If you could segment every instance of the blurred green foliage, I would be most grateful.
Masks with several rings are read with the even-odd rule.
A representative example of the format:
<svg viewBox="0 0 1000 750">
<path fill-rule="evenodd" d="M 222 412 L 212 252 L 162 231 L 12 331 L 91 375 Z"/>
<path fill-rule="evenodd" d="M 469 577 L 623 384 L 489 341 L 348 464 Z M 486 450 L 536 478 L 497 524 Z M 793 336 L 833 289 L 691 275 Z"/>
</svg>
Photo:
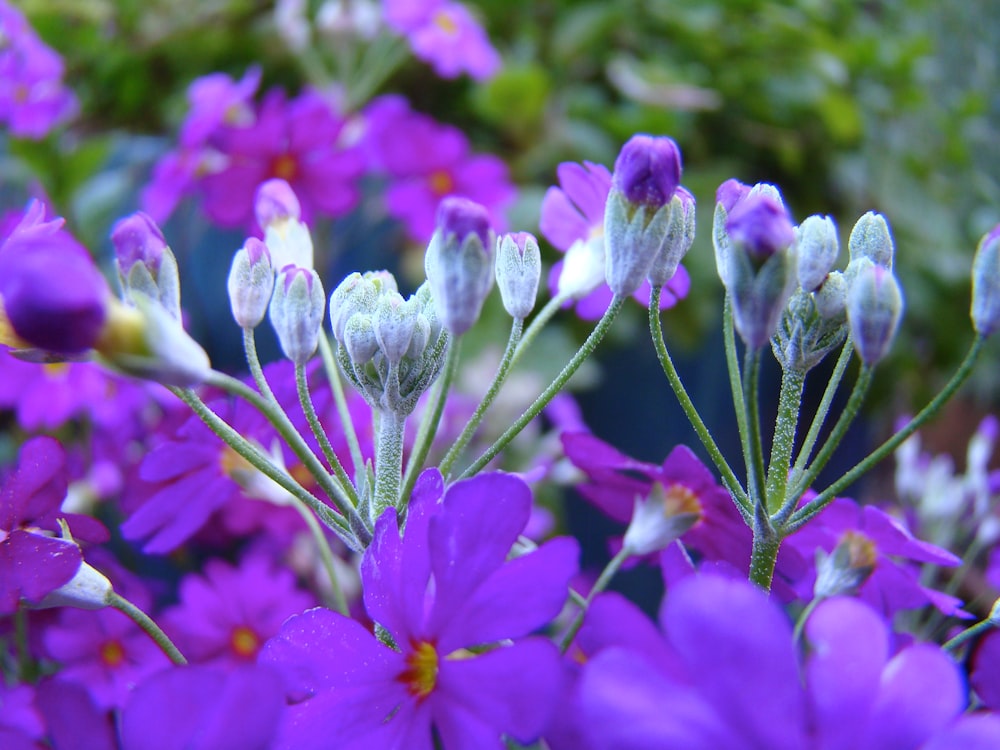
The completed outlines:
<svg viewBox="0 0 1000 750">
<path fill-rule="evenodd" d="M 715 187 L 728 177 L 779 184 L 797 221 L 812 213 L 834 214 L 845 240 L 855 219 L 869 208 L 883 212 L 896 232 L 898 269 L 908 302 L 903 335 L 888 366 L 894 375 L 878 379 L 900 394 L 896 407 L 907 407 L 939 384 L 968 342 L 968 271 L 977 239 L 1000 220 L 1000 84 L 996 51 L 1000 45 L 1000 16 L 990 0 L 789 0 L 783 3 L 760 0 L 480 0 L 471 3 L 504 58 L 504 71 L 485 84 L 437 79 L 429 68 L 408 58 L 381 89 L 404 92 L 416 107 L 464 128 L 479 148 L 505 157 L 524 191 L 513 218 L 515 227 L 535 228 L 540 196 L 561 161 L 589 159 L 611 165 L 621 143 L 636 131 L 672 134 L 686 158 L 685 183 L 699 199 L 699 237 L 687 263 L 694 281 L 692 296 L 667 320 L 668 332 L 677 342 L 696 344 L 719 319 L 721 304 L 708 232 Z M 273 3 L 256 0 L 23 0 L 21 5 L 43 37 L 67 59 L 68 81 L 83 101 L 82 117 L 70 142 L 14 145 L 12 154 L 29 161 L 58 203 L 93 185 L 85 175 L 112 148 L 107 136 L 172 135 L 184 113 L 186 85 L 197 76 L 219 69 L 238 75 L 256 61 L 264 66 L 265 86 L 278 83 L 295 90 L 342 51 L 326 48 L 291 53 L 273 28 Z M 979 382 L 986 395 L 989 375 L 985 367 Z"/>
</svg>

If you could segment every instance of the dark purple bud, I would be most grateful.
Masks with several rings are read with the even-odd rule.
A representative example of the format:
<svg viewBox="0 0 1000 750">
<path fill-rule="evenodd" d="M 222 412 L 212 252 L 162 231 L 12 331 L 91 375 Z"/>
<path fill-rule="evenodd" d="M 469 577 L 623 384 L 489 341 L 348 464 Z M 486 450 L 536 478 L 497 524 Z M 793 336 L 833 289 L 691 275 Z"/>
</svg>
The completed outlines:
<svg viewBox="0 0 1000 750">
<path fill-rule="evenodd" d="M 971 315 L 975 330 L 983 336 L 989 336 L 1000 327 L 1000 224 L 981 239 L 974 258 L 972 272 L 972 296 Z"/>
<path fill-rule="evenodd" d="M 655 207 L 663 206 L 670 202 L 680 182 L 681 176 L 681 153 L 676 143 L 670 137 L 657 137 L 639 134 L 634 136 L 623 146 L 615 163 L 612 179 L 613 187 L 623 193 L 629 202 Z"/>
<path fill-rule="evenodd" d="M 108 285 L 93 261 L 74 247 L 55 243 L 37 245 L 14 252 L 0 252 L 0 313 L 4 313 L 14 334 L 30 346 L 61 354 L 78 354 L 93 348 L 101 333 L 106 319 L 110 293 Z M 0 335 L 3 328 L 0 314 Z"/>
<path fill-rule="evenodd" d="M 160 229 L 151 217 L 143 212 L 137 212 L 116 222 L 111 233 L 111 238 L 122 274 L 127 275 L 130 268 L 136 263 L 141 263 L 150 269 L 151 273 L 155 276 L 167 245 L 165 238 Z"/>
<path fill-rule="evenodd" d="M 256 219 L 261 228 L 265 228 L 274 223 L 289 219 L 299 219 L 301 215 L 301 207 L 298 199 L 288 182 L 282 179 L 276 178 L 263 182 L 257 189 L 254 205 Z"/>
<path fill-rule="evenodd" d="M 447 241 L 448 235 L 454 235 L 456 242 L 461 245 L 470 234 L 478 236 L 484 248 L 492 249 L 492 232 L 488 210 L 480 204 L 464 198 L 450 197 L 442 200 L 437 210 L 436 223 L 437 228 L 441 233 L 443 240 Z"/>
<path fill-rule="evenodd" d="M 717 204 L 721 204 L 722 208 L 728 213 L 732 211 L 735 206 L 747 197 L 752 188 L 751 186 L 744 184 L 734 178 L 732 178 L 722 183 L 717 190 L 716 197 Z"/>
<path fill-rule="evenodd" d="M 730 240 L 735 244 L 742 247 L 752 258 L 761 261 L 790 247 L 795 242 L 795 230 L 786 209 L 780 204 L 767 195 L 759 193 L 745 199 L 736 205 L 728 215 L 725 228 Z"/>
</svg>

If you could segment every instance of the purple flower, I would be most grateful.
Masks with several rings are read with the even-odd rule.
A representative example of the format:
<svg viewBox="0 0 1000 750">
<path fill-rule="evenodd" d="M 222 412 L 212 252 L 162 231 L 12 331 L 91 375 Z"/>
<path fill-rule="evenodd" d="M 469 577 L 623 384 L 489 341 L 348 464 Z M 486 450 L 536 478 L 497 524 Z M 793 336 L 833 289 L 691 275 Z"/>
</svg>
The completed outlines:
<svg viewBox="0 0 1000 750">
<path fill-rule="evenodd" d="M 939 738 L 983 728 L 963 726 L 964 692 L 961 677 L 950 657 L 936 646 L 917 644 L 891 655 L 887 626 L 876 613 L 857 600 L 836 597 L 821 604 L 809 619 L 804 632 L 810 655 L 801 663 L 788 620 L 777 605 L 749 583 L 702 574 L 683 579 L 670 590 L 659 615 L 665 642 L 656 651 L 643 646 L 649 636 L 637 641 L 638 648 L 627 643 L 627 633 L 589 659 L 580 675 L 575 701 L 580 733 L 591 750 L 607 748 L 766 748 L 796 750 L 803 748 L 851 748 L 855 750 L 913 750 L 924 747 L 943 747 Z"/>
<path fill-rule="evenodd" d="M 785 250 L 795 242 L 795 231 L 787 211 L 780 203 L 762 192 L 739 201 L 728 213 L 725 229 L 732 242 L 744 248 L 751 258 L 762 261 L 777 253 Z"/>
<path fill-rule="evenodd" d="M 968 617 L 960 608 L 961 600 L 925 587 L 919 582 L 919 571 L 910 562 L 925 563 L 946 567 L 958 565 L 961 561 L 951 553 L 937 546 L 915 538 L 902 522 L 871 505 L 862 506 L 848 498 L 837 498 L 814 519 L 786 539 L 783 547 L 795 548 L 807 559 L 813 557 L 817 548 L 830 553 L 847 534 L 855 535 L 854 543 L 866 543 L 872 547 L 867 556 L 875 559 L 875 565 L 871 574 L 858 590 L 858 596 L 889 618 L 898 611 L 932 605 L 949 615 Z M 810 573 L 795 585 L 803 599 L 810 600 L 815 577 Z"/>
<path fill-rule="evenodd" d="M 61 57 L 40 39 L 19 11 L 4 0 L 0 0 L 0 37 L 3 41 L 0 47 L 0 121 L 6 124 L 14 136 L 42 139 L 54 128 L 74 116 L 79 108 L 74 94 L 63 86 L 62 79 L 64 68 Z"/>
<path fill-rule="evenodd" d="M 716 195 L 716 202 L 728 213 L 732 211 L 735 206 L 746 198 L 751 191 L 752 187 L 741 182 L 734 178 L 730 178 L 721 184 L 717 190 Z"/>
<path fill-rule="evenodd" d="M 15 337 L 14 346 L 26 345 L 60 354 L 77 354 L 93 348 L 104 328 L 111 290 L 88 252 L 67 234 L 61 231 L 63 219 L 44 221 L 45 207 L 40 201 L 32 201 L 26 210 L 23 218 L 0 248 L 0 341 L 4 339 L 3 320 L 5 315 Z"/>
<path fill-rule="evenodd" d="M 616 160 L 613 175 L 613 183 L 616 189 L 621 191 L 629 202 L 658 208 L 670 202 L 680 183 L 681 171 L 681 155 L 677 144 L 670 138 L 639 134 L 633 136 L 622 148 Z"/>
<path fill-rule="evenodd" d="M 439 123 L 427 116 L 413 111 L 401 99 L 384 96 L 367 109 L 363 146 L 373 167 L 388 174 L 389 184 L 385 192 L 385 205 L 389 214 L 403 222 L 412 239 L 426 243 L 434 232 L 437 208 L 442 199 L 450 196 L 463 197 L 483 205 L 489 210 L 492 225 L 502 232 L 505 222 L 504 211 L 516 195 L 505 163 L 495 156 L 471 154 L 468 138 L 459 129 Z"/>
<path fill-rule="evenodd" d="M 37 437 L 24 444 L 20 451 L 16 468 L 1 479 L 0 487 L 0 615 L 13 613 L 22 598 L 37 603 L 46 595 L 71 579 L 81 565 L 82 557 L 79 547 L 69 541 L 44 535 L 34 531 L 56 531 L 56 519 L 61 515 L 60 506 L 66 494 L 67 478 L 64 453 L 61 446 L 51 437 Z"/>
<path fill-rule="evenodd" d="M 204 147 L 221 126 L 241 127 L 251 124 L 254 118 L 253 99 L 261 80 L 261 70 L 259 66 L 253 66 L 247 70 L 242 79 L 235 81 L 225 73 L 213 73 L 199 78 L 192 82 L 187 93 L 190 108 L 180 131 L 180 143 L 184 148 L 193 149 Z"/>
<path fill-rule="evenodd" d="M 271 91 L 261 104 L 254 124 L 244 127 L 226 127 L 219 133 L 216 148 L 226 157 L 223 168 L 202 177 L 199 184 L 204 200 L 204 209 L 211 219 L 224 226 L 249 226 L 254 217 L 254 197 L 259 184 L 276 177 L 288 181 L 301 203 L 302 219 L 307 223 L 318 213 L 333 216 L 343 215 L 355 207 L 360 195 L 356 182 L 365 168 L 358 149 L 343 146 L 340 137 L 344 122 L 329 103 L 316 93 L 308 91 L 288 102 L 281 91 Z"/>
<path fill-rule="evenodd" d="M 501 66 L 500 57 L 491 44 L 484 30 L 463 4 L 451 1 L 424 3 L 429 8 L 421 20 L 403 32 L 407 37 L 416 57 L 430 64 L 437 74 L 445 78 L 455 78 L 466 72 L 475 80 L 486 80 L 493 76 Z"/>
<path fill-rule="evenodd" d="M 127 276 L 132 266 L 137 263 L 147 266 L 155 279 L 163 254 L 168 246 L 161 230 L 149 215 L 140 211 L 118 220 L 113 227 L 111 233 L 111 241 L 115 248 L 118 263 L 123 276 Z"/>
<path fill-rule="evenodd" d="M 313 597 L 298 589 L 292 571 L 276 568 L 272 560 L 259 553 L 246 556 L 236 568 L 218 559 L 209 560 L 203 569 L 203 575 L 189 574 L 181 581 L 178 594 L 180 603 L 165 614 L 164 623 L 176 645 L 192 663 L 206 663 L 229 668 L 255 661 L 260 648 L 268 639 L 277 634 L 283 622 L 289 617 L 315 605 Z"/>
<path fill-rule="evenodd" d="M 361 565 L 366 610 L 399 648 L 389 648 L 353 620 L 319 608 L 288 621 L 280 634 L 266 645 L 261 660 L 285 670 L 290 699 L 300 701 L 289 707 L 278 748 L 363 748 L 402 747 L 431 750 L 433 727 L 445 748 L 502 748 L 502 733 L 526 743 L 537 739 L 551 716 L 561 680 L 558 652 L 549 640 L 526 636 L 549 623 L 564 605 L 569 579 L 576 570 L 577 544 L 571 539 L 554 539 L 531 553 L 507 562 L 509 550 L 529 519 L 531 492 L 517 477 L 498 473 L 481 475 L 452 485 L 439 503 L 443 480 L 435 470 L 422 475 L 408 509 L 405 534 L 401 537 L 394 508 L 383 513 L 376 525 L 374 539 Z"/>
<path fill-rule="evenodd" d="M 604 211 L 611 185 L 611 174 L 605 166 L 589 162 L 579 163 L 563 162 L 557 169 L 559 184 L 548 189 L 542 202 L 540 224 L 541 233 L 558 249 L 566 253 L 566 258 L 554 265 L 549 276 L 549 287 L 553 296 L 563 289 L 575 292 L 577 315 L 586 320 L 597 320 L 605 313 L 613 295 L 605 280 L 604 239 Z M 681 265 L 664 288 L 660 300 L 660 309 L 670 308 L 688 294 L 691 278 Z M 650 299 L 650 286 L 648 281 L 642 284 L 633 296 L 647 307 Z"/>
<path fill-rule="evenodd" d="M 203 666 L 167 669 L 145 680 L 134 689 L 121 715 L 121 750 L 267 750 L 272 747 L 283 705 L 280 682 L 272 669 L 256 665 L 245 665 L 230 671 Z"/>
</svg>

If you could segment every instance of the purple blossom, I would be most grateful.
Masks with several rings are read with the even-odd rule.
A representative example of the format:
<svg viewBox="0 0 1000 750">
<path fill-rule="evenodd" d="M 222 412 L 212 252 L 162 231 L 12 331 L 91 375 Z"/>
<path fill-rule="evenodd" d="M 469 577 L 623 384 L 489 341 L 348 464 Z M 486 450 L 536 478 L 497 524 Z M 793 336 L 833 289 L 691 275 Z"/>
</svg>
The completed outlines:
<svg viewBox="0 0 1000 750">
<path fill-rule="evenodd" d="M 72 542 L 35 532 L 56 531 L 62 501 L 66 494 L 67 482 L 64 450 L 53 438 L 37 437 L 24 444 L 19 453 L 17 466 L 5 476 L 0 477 L 0 615 L 13 613 L 22 598 L 37 603 L 49 593 L 70 580 L 82 564 L 80 548 Z"/>
<path fill-rule="evenodd" d="M 501 66 L 500 56 L 490 43 L 488 36 L 464 4 L 446 1 L 426 3 L 430 7 L 426 16 L 420 22 L 404 32 L 416 57 L 430 64 L 437 74 L 445 78 L 455 78 L 466 72 L 475 80 L 486 80 L 493 76 Z"/>
<path fill-rule="evenodd" d="M 399 647 L 392 650 L 353 620 L 319 608 L 288 620 L 279 635 L 265 646 L 261 662 L 279 666 L 286 675 L 289 698 L 297 702 L 288 709 L 278 748 L 407 748 L 431 750 L 433 727 L 445 748 L 502 748 L 501 735 L 507 733 L 523 743 L 537 739 L 551 716 L 562 679 L 557 650 L 549 640 L 526 636 L 550 622 L 565 602 L 568 582 L 576 570 L 577 544 L 571 539 L 555 539 L 526 555 L 507 562 L 509 550 L 529 519 L 532 493 L 517 477 L 498 473 L 480 475 L 452 485 L 439 503 L 443 480 L 433 469 L 421 477 L 408 509 L 405 534 L 401 537 L 394 508 L 385 512 L 376 524 L 374 539 L 361 565 L 366 610 Z M 512 638 L 511 645 L 495 645 Z"/>
<path fill-rule="evenodd" d="M 805 625 L 809 656 L 802 662 L 783 611 L 750 583 L 702 574 L 684 579 L 669 591 L 660 613 L 664 644 L 652 651 L 643 646 L 649 635 L 637 639 L 638 648 L 627 641 L 636 629 L 619 633 L 616 640 L 623 645 L 609 645 L 588 660 L 578 681 L 575 703 L 580 735 L 586 738 L 588 748 L 851 748 L 855 750 L 917 750 L 917 748 L 944 747 L 943 738 L 967 733 L 996 737 L 997 726 L 969 726 L 961 713 L 966 705 L 960 672 L 947 654 L 934 645 L 915 644 L 895 654 L 889 653 L 889 630 L 880 616 L 857 599 L 837 598 L 822 602 Z M 603 628 L 630 627 L 631 619 L 616 622 L 604 617 Z M 605 643 L 615 643 L 615 638 L 603 636 Z"/>
<path fill-rule="evenodd" d="M 236 568 L 218 559 L 209 560 L 203 569 L 203 574 L 190 574 L 181 581 L 178 594 L 179 604 L 164 614 L 164 624 L 176 645 L 192 663 L 205 663 L 230 668 L 255 661 L 260 647 L 279 631 L 281 625 L 290 615 L 298 614 L 317 603 L 312 597 L 297 588 L 293 574 L 288 569 L 276 569 L 274 562 L 265 555 L 259 553 L 246 556 Z"/>
<path fill-rule="evenodd" d="M 889 617 L 901 610 L 932 605 L 948 615 L 968 617 L 960 608 L 961 600 L 921 585 L 918 570 L 912 563 L 929 563 L 944 567 L 956 566 L 962 561 L 946 550 L 914 537 L 902 522 L 874 506 L 862 506 L 848 498 L 837 498 L 809 523 L 787 538 L 783 546 L 797 549 L 805 558 L 811 558 L 818 548 L 830 553 L 846 534 L 852 534 L 871 546 L 871 555 L 875 561 L 874 570 L 858 591 L 858 596 Z M 813 571 L 797 582 L 796 587 L 803 599 L 811 599 L 815 576 Z"/>
<path fill-rule="evenodd" d="M 40 39 L 21 13 L 5 0 L 0 0 L 0 37 L 3 41 L 0 47 L 0 122 L 5 123 L 13 135 L 37 140 L 43 138 L 55 127 L 76 115 L 78 104 L 72 92 L 64 87 L 62 80 L 64 69 L 61 57 Z"/>
<path fill-rule="evenodd" d="M 504 211 L 516 195 L 505 162 L 492 155 L 472 154 L 468 139 L 461 130 L 437 122 L 428 116 L 411 110 L 401 99 L 383 96 L 366 110 L 363 141 L 363 147 L 374 168 L 387 174 L 389 181 L 384 197 L 387 213 L 403 222 L 409 234 L 418 242 L 427 242 L 433 234 L 438 206 L 442 199 L 449 196 L 462 197 L 483 205 L 489 210 L 492 225 L 501 232 L 505 225 Z"/>
<path fill-rule="evenodd" d="M 610 171 L 602 165 L 589 162 L 582 163 L 564 162 L 557 169 L 559 184 L 548 189 L 542 202 L 540 224 L 541 233 L 558 249 L 568 254 L 567 258 L 554 265 L 549 276 L 549 290 L 554 296 L 568 281 L 563 274 L 572 273 L 574 289 L 580 272 L 575 265 L 593 265 L 592 283 L 583 283 L 584 291 L 575 303 L 577 315 L 586 320 L 596 320 L 602 316 L 610 304 L 613 294 L 604 279 L 604 212 L 612 180 Z M 690 287 L 690 278 L 683 266 L 679 266 L 676 273 L 668 282 L 661 293 L 660 309 L 671 307 L 686 296 Z M 633 296 L 641 303 L 648 306 L 651 291 L 649 282 L 645 280 Z M 592 257 L 580 252 L 578 243 L 590 248 Z M 574 263 L 574 268 L 567 269 L 567 263 Z"/>
<path fill-rule="evenodd" d="M 728 214 L 725 229 L 732 242 L 745 248 L 752 258 L 762 261 L 777 253 L 785 250 L 795 242 L 795 231 L 787 211 L 780 203 L 763 192 L 739 201 Z"/>
<path fill-rule="evenodd" d="M 240 127 L 250 125 L 254 118 L 253 98 L 258 88 L 261 77 L 260 66 L 253 66 L 247 70 L 242 79 L 235 81 L 225 73 L 213 73 L 199 78 L 192 82 L 187 93 L 190 108 L 181 129 L 179 139 L 181 146 L 187 149 L 196 149 L 205 146 L 221 126 Z"/>
<path fill-rule="evenodd" d="M 622 148 L 616 160 L 613 175 L 613 185 L 623 193 L 630 203 L 647 205 L 658 209 L 670 202 L 680 183 L 681 171 L 681 153 L 676 143 L 668 137 L 655 137 L 643 134 L 633 136 Z"/>
</svg>

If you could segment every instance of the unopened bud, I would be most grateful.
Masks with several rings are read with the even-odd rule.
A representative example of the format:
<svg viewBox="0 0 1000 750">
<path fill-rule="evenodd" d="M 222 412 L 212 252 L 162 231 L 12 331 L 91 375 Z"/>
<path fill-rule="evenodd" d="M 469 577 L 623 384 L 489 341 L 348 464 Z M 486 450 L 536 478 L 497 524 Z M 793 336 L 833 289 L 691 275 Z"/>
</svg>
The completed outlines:
<svg viewBox="0 0 1000 750">
<path fill-rule="evenodd" d="M 142 212 L 137 212 L 116 222 L 111 233 L 111 239 L 116 251 L 119 275 L 127 301 L 134 302 L 135 294 L 142 294 L 152 300 L 158 301 L 174 319 L 181 320 L 179 271 L 176 260 L 160 229 L 150 216 Z"/>
<path fill-rule="evenodd" d="M 102 609 L 108 606 L 114 592 L 111 582 L 101 573 L 83 561 L 72 579 L 49 593 L 37 604 L 32 608 L 40 609 L 65 606 L 88 610 L 95 610 Z"/>
<path fill-rule="evenodd" d="M 456 336 L 464 333 L 475 324 L 494 281 L 493 233 L 490 227 L 489 215 L 484 206 L 462 198 L 446 198 L 439 206 L 436 229 L 428 246 L 425 258 L 425 271 L 439 316 L 447 329 Z"/>
<path fill-rule="evenodd" d="M 694 196 L 684 188 L 679 186 L 676 190 L 671 202 L 671 213 L 666 237 L 660 252 L 654 260 L 647 275 L 648 280 L 655 287 L 662 287 L 672 279 L 680 263 L 694 242 L 696 226 L 696 208 Z"/>
<path fill-rule="evenodd" d="M 254 202 L 255 217 L 259 226 L 264 229 L 276 223 L 301 219 L 301 207 L 298 199 L 288 182 L 282 179 L 274 178 L 261 183 L 256 192 Z"/>
<path fill-rule="evenodd" d="M 818 289 L 814 291 L 813 295 L 818 313 L 825 319 L 831 320 L 836 319 L 844 315 L 846 308 L 847 293 L 848 287 L 844 274 L 838 271 L 832 271 L 827 276 Z"/>
<path fill-rule="evenodd" d="M 325 308 L 325 295 L 319 277 L 313 269 L 291 266 L 287 266 L 279 273 L 269 308 L 269 317 L 286 357 L 299 365 L 304 365 L 316 351 Z"/>
<path fill-rule="evenodd" d="M 972 268 L 972 293 L 971 316 L 975 330 L 982 336 L 990 336 L 1000 325 L 1000 224 L 979 241 Z"/>
<path fill-rule="evenodd" d="M 371 315 L 358 313 L 350 317 L 343 331 L 343 344 L 352 363 L 357 366 L 363 365 L 371 360 L 379 350 L 379 343 L 376 335 L 375 328 Z"/>
<path fill-rule="evenodd" d="M 899 325 L 903 306 L 902 295 L 898 284 L 891 271 L 864 258 L 859 262 L 847 295 L 847 314 L 853 341 L 858 354 L 866 365 L 874 365 L 884 357 L 892 343 Z"/>
<path fill-rule="evenodd" d="M 893 266 L 894 246 L 891 234 L 887 222 L 883 216 L 870 210 L 858 220 L 852 230 L 848 244 L 851 263 L 862 258 L 867 258 L 877 265 L 891 271 Z"/>
<path fill-rule="evenodd" d="M 645 498 L 637 495 L 631 521 L 624 537 L 623 546 L 634 555 L 644 555 L 663 550 L 682 535 L 701 519 L 703 509 L 696 494 L 682 484 L 665 486 L 656 481 Z"/>
<path fill-rule="evenodd" d="M 514 234 L 506 234 L 498 238 L 495 270 L 497 283 L 505 309 L 515 319 L 525 319 L 534 308 L 541 271 L 541 263 L 539 246 L 534 236 L 528 233 L 522 232 Z"/>
<path fill-rule="evenodd" d="M 273 270 L 269 251 L 265 244 L 257 238 L 248 238 L 244 246 L 235 255 L 229 276 L 227 285 L 232 312 L 236 321 L 241 328 L 252 329 L 259 325 L 265 314 L 273 292 L 275 275 Z"/>
<path fill-rule="evenodd" d="M 383 353 L 390 364 L 395 365 L 400 362 L 409 349 L 419 313 L 419 302 L 413 297 L 406 301 L 397 293 L 390 293 L 380 297 L 376 306 L 373 321 L 379 348 Z"/>
<path fill-rule="evenodd" d="M 673 197 L 681 179 L 681 153 L 676 143 L 670 138 L 639 134 L 633 136 L 622 148 L 616 160 L 612 177 L 612 187 L 622 193 L 626 201 L 634 205 L 645 205 L 654 211 L 669 203 Z"/>
<path fill-rule="evenodd" d="M 798 264 L 797 268 L 799 285 L 805 292 L 813 292 L 822 285 L 836 262 L 840 249 L 836 227 L 831 217 L 814 215 L 804 220 L 797 229 Z"/>
<path fill-rule="evenodd" d="M 787 251 L 793 244 L 796 238 L 794 228 L 786 210 L 780 201 L 763 191 L 755 192 L 751 191 L 750 195 L 733 208 L 726 221 L 726 232 L 732 244 L 746 253 L 755 265 L 761 264 L 777 253 Z"/>
</svg>

